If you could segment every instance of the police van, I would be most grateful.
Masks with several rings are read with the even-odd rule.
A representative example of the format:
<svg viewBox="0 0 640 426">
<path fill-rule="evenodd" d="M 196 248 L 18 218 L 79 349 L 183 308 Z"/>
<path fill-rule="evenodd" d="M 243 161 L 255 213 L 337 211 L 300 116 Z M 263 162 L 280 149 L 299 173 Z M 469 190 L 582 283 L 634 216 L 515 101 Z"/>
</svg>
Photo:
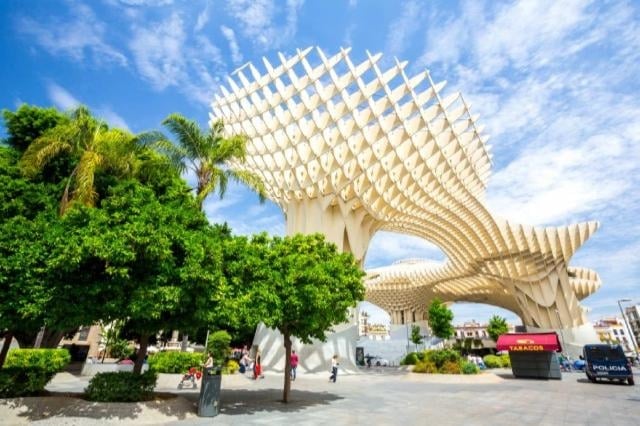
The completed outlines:
<svg viewBox="0 0 640 426">
<path fill-rule="evenodd" d="M 585 363 L 585 370 L 587 377 L 590 381 L 595 383 L 599 379 L 616 380 L 622 382 L 627 381 L 629 385 L 634 385 L 634 378 L 630 362 L 626 359 L 623 348 L 619 345 L 595 344 L 584 345 L 583 351 Z"/>
</svg>

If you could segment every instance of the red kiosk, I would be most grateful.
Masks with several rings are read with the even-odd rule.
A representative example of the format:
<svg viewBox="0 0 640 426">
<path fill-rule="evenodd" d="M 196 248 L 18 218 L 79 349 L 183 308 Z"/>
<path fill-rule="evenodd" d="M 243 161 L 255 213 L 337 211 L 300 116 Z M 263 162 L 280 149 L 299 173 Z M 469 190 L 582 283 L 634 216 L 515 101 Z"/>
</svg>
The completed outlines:
<svg viewBox="0 0 640 426">
<path fill-rule="evenodd" d="M 513 333 L 500 335 L 496 344 L 497 351 L 508 351 L 514 377 L 533 378 L 556 379 L 561 379 L 561 374 L 560 367 L 556 353 L 563 351 L 556 332 L 549 332 L 547 333 Z"/>
</svg>

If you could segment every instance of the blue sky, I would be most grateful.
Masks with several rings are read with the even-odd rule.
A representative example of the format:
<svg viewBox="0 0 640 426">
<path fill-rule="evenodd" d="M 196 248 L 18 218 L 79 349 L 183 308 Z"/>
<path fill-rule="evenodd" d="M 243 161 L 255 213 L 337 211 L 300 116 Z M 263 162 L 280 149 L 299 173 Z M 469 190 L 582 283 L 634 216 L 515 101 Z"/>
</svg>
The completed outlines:
<svg viewBox="0 0 640 426">
<path fill-rule="evenodd" d="M 395 57 L 409 61 L 408 73 L 429 69 L 435 81 L 448 80 L 447 91 L 461 91 L 490 134 L 494 164 L 485 201 L 492 211 L 511 220 L 535 225 L 560 225 L 592 219 L 601 221 L 601 228 L 576 255 L 571 264 L 596 269 L 604 282 L 601 290 L 584 301 L 594 319 L 617 312 L 617 299 L 629 297 L 640 304 L 640 11 L 638 3 L 621 1 L 545 0 L 523 2 L 463 1 L 326 1 L 88 0 L 5 0 L 0 3 L 0 107 L 13 109 L 23 102 L 69 109 L 82 102 L 110 123 L 137 132 L 159 128 L 162 118 L 177 111 L 206 125 L 210 101 L 227 74 L 250 60 L 260 69 L 263 55 L 276 63 L 277 52 L 292 53 L 298 48 L 318 45 L 329 55 L 350 46 L 353 62 L 365 59 L 367 51 L 384 53 L 383 65 Z M 212 197 L 205 206 L 211 220 L 228 222 L 237 233 L 269 232 L 283 234 L 284 216 L 273 203 L 259 204 L 255 196 L 240 188 L 232 188 L 223 201 Z M 437 247 L 413 237 L 379 233 L 371 244 L 366 261 L 368 267 L 382 266 L 407 257 L 443 259 Z M 456 322 L 487 319 L 494 311 L 511 316 L 505 311 L 483 305 L 455 304 Z"/>
</svg>

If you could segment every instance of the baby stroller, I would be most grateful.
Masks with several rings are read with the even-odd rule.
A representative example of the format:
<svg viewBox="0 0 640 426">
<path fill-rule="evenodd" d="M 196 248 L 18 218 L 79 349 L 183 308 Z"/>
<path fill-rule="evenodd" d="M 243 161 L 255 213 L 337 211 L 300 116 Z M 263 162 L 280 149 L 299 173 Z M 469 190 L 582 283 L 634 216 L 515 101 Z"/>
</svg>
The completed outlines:
<svg viewBox="0 0 640 426">
<path fill-rule="evenodd" d="M 192 366 L 183 376 L 177 387 L 179 389 L 183 389 L 185 382 L 191 383 L 191 389 L 197 389 L 197 381 L 201 378 L 202 372 L 193 367 Z"/>
</svg>

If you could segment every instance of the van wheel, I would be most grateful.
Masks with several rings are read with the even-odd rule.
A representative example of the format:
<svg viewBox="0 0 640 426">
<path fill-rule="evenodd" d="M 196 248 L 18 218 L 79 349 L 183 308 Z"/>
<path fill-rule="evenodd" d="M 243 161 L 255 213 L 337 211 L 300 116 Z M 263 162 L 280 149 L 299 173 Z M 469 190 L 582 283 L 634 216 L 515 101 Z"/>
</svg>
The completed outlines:
<svg viewBox="0 0 640 426">
<path fill-rule="evenodd" d="M 633 377 L 629 377 L 627 381 L 628 381 L 628 384 L 633 386 L 635 384 L 634 379 Z"/>
<path fill-rule="evenodd" d="M 595 377 L 593 376 L 587 376 L 589 380 L 593 383 L 596 383 L 597 382 Z"/>
</svg>

